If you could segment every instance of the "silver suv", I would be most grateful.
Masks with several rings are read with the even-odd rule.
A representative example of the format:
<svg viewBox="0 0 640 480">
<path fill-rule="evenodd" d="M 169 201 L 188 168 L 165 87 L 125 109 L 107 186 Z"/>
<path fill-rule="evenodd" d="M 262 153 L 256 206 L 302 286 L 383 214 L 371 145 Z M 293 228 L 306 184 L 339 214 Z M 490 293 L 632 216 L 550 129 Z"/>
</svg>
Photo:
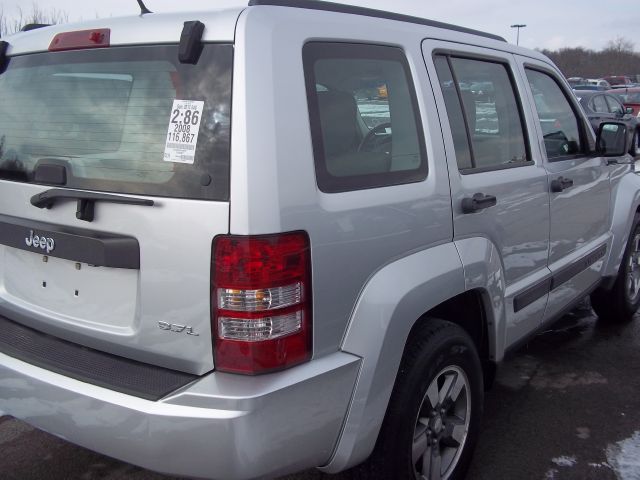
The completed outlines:
<svg viewBox="0 0 640 480">
<path fill-rule="evenodd" d="M 630 134 L 622 123 L 604 123 L 595 135 L 559 70 L 542 54 L 513 46 L 493 35 L 418 18 L 316 1 L 252 0 L 247 8 L 184 14 L 152 14 L 39 28 L 7 38 L 0 49 L 0 410 L 71 441 L 126 461 L 171 474 L 222 479 L 272 477 L 311 467 L 334 473 L 359 464 L 366 478 L 454 479 L 463 477 L 477 439 L 485 389 L 503 356 L 589 294 L 602 320 L 629 321 L 640 302 L 640 180 L 628 155 Z"/>
</svg>

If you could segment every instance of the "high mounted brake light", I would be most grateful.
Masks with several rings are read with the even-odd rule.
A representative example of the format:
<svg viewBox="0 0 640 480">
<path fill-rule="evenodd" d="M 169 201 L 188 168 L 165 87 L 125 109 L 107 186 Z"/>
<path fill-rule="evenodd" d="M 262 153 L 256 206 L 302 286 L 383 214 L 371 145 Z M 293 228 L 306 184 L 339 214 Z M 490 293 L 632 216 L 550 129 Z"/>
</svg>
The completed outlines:
<svg viewBox="0 0 640 480">
<path fill-rule="evenodd" d="M 79 49 L 110 47 L 110 29 L 105 28 L 103 29 L 97 29 L 66 32 L 59 33 L 55 35 L 49 46 L 49 51 L 61 51 Z"/>
<path fill-rule="evenodd" d="M 214 336 L 215 366 L 221 371 L 254 375 L 287 368 L 310 359 L 312 345 L 310 284 L 311 280 L 309 238 L 303 231 L 281 234 L 253 236 L 220 236 L 215 239 L 213 248 L 212 309 L 212 329 Z"/>
</svg>

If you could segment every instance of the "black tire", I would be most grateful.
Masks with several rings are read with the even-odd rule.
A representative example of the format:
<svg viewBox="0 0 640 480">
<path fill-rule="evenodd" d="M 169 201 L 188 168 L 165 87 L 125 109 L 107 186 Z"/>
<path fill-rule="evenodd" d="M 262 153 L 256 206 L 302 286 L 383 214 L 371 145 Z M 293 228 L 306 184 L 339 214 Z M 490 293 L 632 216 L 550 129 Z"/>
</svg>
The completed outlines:
<svg viewBox="0 0 640 480">
<path fill-rule="evenodd" d="M 450 322 L 437 319 L 427 319 L 414 330 L 405 351 L 384 421 L 373 453 L 367 462 L 357 470 L 355 477 L 373 480 L 406 479 L 433 480 L 443 478 L 450 480 L 463 479 L 469 466 L 478 436 L 483 407 L 483 378 L 481 364 L 474 343 L 462 328 Z M 441 475 L 423 475 L 432 465 L 435 472 L 439 457 Z M 431 398 L 436 398 L 440 403 L 442 396 L 446 400 L 433 407 Z M 423 447 L 427 450 L 418 456 Z M 451 391 L 459 390 L 457 395 Z"/>
<path fill-rule="evenodd" d="M 591 305 L 601 321 L 609 323 L 626 323 L 630 321 L 640 306 L 640 293 L 637 286 L 632 290 L 630 286 L 630 277 L 637 275 L 640 279 L 640 266 L 638 262 L 640 258 L 638 251 L 640 247 L 640 215 L 636 214 L 621 264 L 612 290 L 607 290 L 600 288 L 591 294 Z"/>
</svg>

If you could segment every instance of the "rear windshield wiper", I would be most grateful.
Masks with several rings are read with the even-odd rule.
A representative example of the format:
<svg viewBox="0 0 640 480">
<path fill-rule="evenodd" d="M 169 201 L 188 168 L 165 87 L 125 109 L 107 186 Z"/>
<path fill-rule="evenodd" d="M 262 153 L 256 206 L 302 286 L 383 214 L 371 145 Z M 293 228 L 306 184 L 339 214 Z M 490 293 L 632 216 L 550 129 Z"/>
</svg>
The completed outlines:
<svg viewBox="0 0 640 480">
<path fill-rule="evenodd" d="M 154 206 L 153 200 L 110 194 L 78 191 L 63 189 L 50 189 L 31 197 L 30 202 L 34 207 L 51 209 L 58 200 L 67 199 L 77 200 L 77 205 L 76 218 L 90 222 L 94 220 L 95 201 L 145 206 Z"/>
</svg>

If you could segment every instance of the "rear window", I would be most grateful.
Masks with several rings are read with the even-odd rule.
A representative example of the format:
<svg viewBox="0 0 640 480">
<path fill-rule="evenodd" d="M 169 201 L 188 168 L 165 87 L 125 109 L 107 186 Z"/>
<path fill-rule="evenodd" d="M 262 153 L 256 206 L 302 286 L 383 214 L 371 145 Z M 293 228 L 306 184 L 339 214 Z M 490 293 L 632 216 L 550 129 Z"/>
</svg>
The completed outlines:
<svg viewBox="0 0 640 480">
<path fill-rule="evenodd" d="M 66 171 L 66 187 L 121 193 L 228 201 L 229 189 L 231 85 L 233 46 L 226 44 L 206 44 L 197 65 L 179 63 L 177 45 L 125 47 L 25 55 L 12 58 L 5 73 L 0 76 L 0 179 L 34 183 L 36 169 L 43 164 L 62 165 Z"/>
</svg>

